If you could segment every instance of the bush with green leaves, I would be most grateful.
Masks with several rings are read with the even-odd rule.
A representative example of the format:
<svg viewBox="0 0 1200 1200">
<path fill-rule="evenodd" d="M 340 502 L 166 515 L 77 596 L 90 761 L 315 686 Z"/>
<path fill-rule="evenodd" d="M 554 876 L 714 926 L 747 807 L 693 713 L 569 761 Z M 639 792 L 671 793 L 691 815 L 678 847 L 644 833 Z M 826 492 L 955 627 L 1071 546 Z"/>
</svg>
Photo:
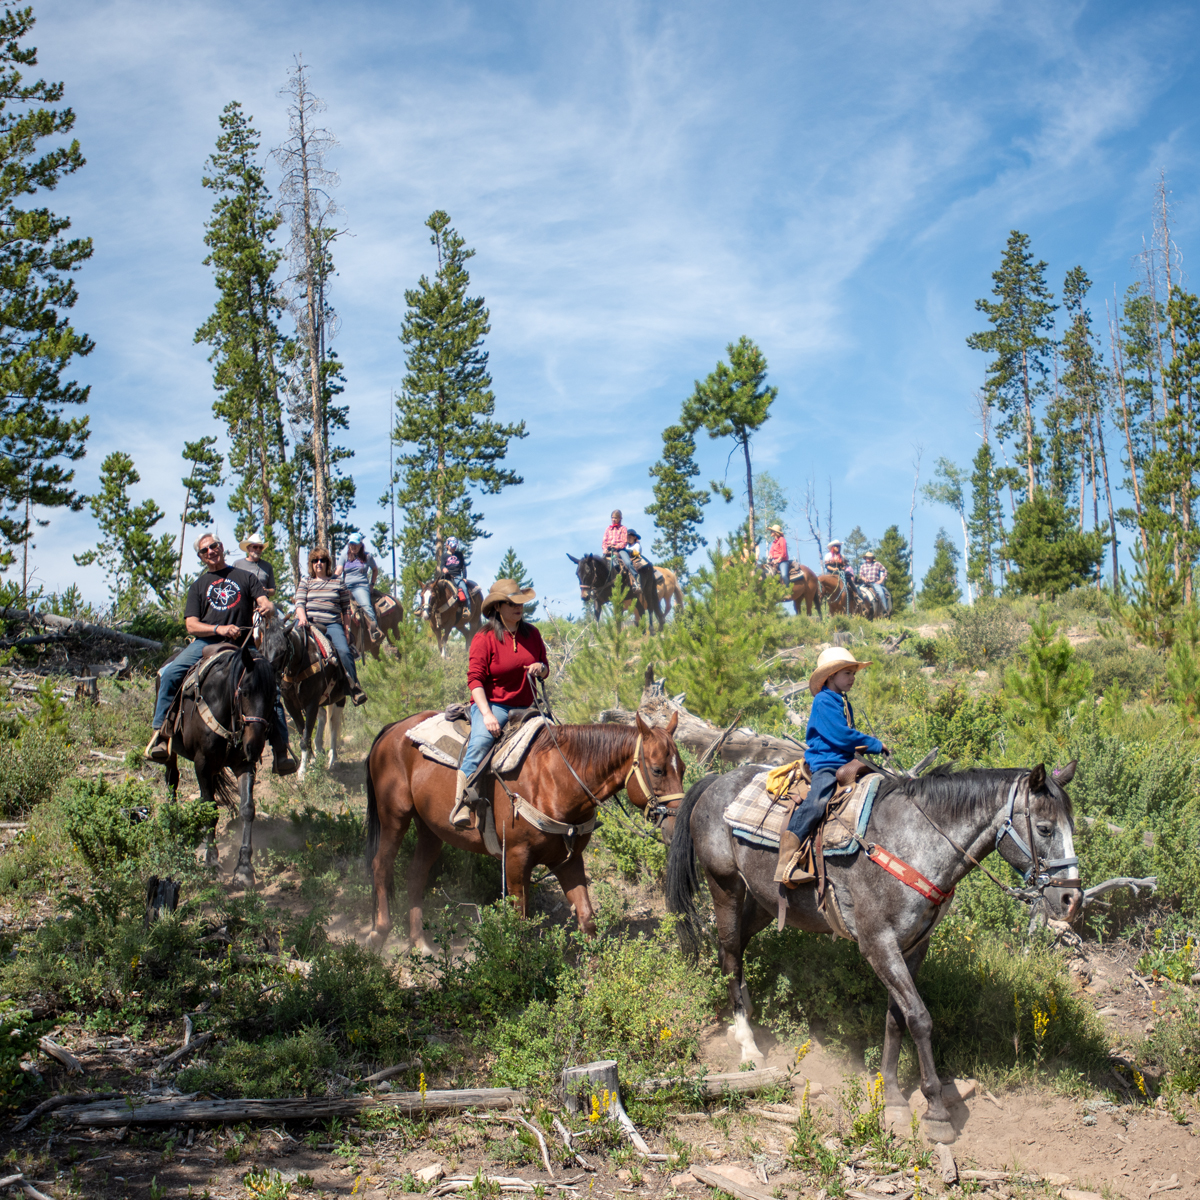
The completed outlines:
<svg viewBox="0 0 1200 1200">
<path fill-rule="evenodd" d="M 331 1080 L 331 1073 L 338 1060 L 338 1051 L 318 1025 L 303 1027 L 294 1034 L 251 1041 L 232 1039 L 210 1055 L 211 1064 L 184 1069 L 177 1078 L 176 1086 L 187 1092 L 205 1092 L 221 1097 L 262 1098 L 324 1095 Z"/>
<path fill-rule="evenodd" d="M 1020 640 L 1019 625 L 1009 605 L 1003 601 L 991 599 L 979 599 L 971 606 L 958 609 L 952 614 L 947 649 L 938 657 L 953 658 L 957 666 L 978 671 L 1010 657 Z"/>
<path fill-rule="evenodd" d="M 34 1021 L 29 1010 L 20 1008 L 10 999 L 0 999 L 0 1114 L 8 1114 L 19 1110 L 37 1089 L 37 1077 L 21 1069 L 20 1062 L 26 1054 L 36 1054 L 38 1042 L 53 1026 L 54 1022 L 49 1020 Z"/>
<path fill-rule="evenodd" d="M 0 813 L 13 818 L 26 813 L 49 797 L 59 782 L 71 768 L 73 757 L 66 742 L 49 729 L 28 725 L 14 737 L 0 738 Z"/>
<path fill-rule="evenodd" d="M 1128 643 L 1124 637 L 1103 637 L 1082 643 L 1074 648 L 1078 661 L 1090 667 L 1093 673 L 1093 688 L 1098 693 L 1107 691 L 1114 683 L 1119 685 L 1128 696 L 1137 697 L 1145 696 L 1160 685 L 1166 676 L 1166 666 L 1162 656 L 1147 647 Z"/>
<path fill-rule="evenodd" d="M 1032 626 L 1025 653 L 1026 669 L 1010 668 L 1005 677 L 1005 687 L 1009 700 L 1009 723 L 1015 730 L 1028 727 L 1047 734 L 1055 730 L 1063 713 L 1081 700 L 1091 689 L 1092 671 L 1086 664 L 1077 661 L 1074 650 L 1043 609 Z"/>
</svg>

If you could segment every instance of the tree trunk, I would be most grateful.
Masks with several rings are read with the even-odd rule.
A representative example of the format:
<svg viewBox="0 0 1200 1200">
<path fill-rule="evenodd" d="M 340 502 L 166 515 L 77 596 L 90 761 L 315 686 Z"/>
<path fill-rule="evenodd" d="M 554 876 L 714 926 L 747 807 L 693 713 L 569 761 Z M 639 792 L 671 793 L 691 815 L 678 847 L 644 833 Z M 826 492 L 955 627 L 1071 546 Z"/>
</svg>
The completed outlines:
<svg viewBox="0 0 1200 1200">
<path fill-rule="evenodd" d="M 1032 403 L 1028 373 L 1028 351 L 1022 350 L 1022 367 L 1025 414 L 1025 433 L 1027 460 L 1028 500 L 1032 501 L 1035 490 L 1033 428 Z"/>
<path fill-rule="evenodd" d="M 1122 412 L 1136 513 L 1139 533 L 1144 555 L 1148 554 L 1148 542 L 1143 517 L 1136 457 L 1132 443 L 1130 423 L 1127 405 L 1123 358 L 1120 343 L 1119 332 L 1115 318 L 1110 314 L 1109 321 L 1114 373 Z M 1114 591 L 1117 583 L 1117 548 L 1114 540 L 1113 550 L 1114 570 Z M 1112 507 L 1110 494 L 1110 512 Z M 1115 525 L 1113 531 L 1115 537 Z"/>
<path fill-rule="evenodd" d="M 741 440 L 745 458 L 747 485 L 748 523 L 749 541 L 751 546 L 756 545 L 755 528 L 755 516 L 751 462 L 748 435 Z"/>
<path fill-rule="evenodd" d="M 35 624 L 39 622 L 54 629 L 58 629 L 82 636 L 101 637 L 119 641 L 141 648 L 157 650 L 163 650 L 163 642 L 144 638 L 106 627 L 92 624 L 70 618 L 48 613 L 32 613 L 25 610 L 6 607 L 0 610 L 0 620 L 25 620 Z"/>
</svg>

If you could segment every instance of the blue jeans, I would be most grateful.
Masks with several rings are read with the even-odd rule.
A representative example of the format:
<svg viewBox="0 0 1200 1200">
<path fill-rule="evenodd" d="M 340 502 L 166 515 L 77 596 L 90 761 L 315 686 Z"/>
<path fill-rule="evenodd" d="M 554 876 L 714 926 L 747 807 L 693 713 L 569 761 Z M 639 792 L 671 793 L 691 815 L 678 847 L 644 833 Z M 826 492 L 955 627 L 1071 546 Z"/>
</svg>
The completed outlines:
<svg viewBox="0 0 1200 1200">
<path fill-rule="evenodd" d="M 377 619 L 371 600 L 369 583 L 363 582 L 347 583 L 347 588 L 353 598 L 368 615 L 374 623 Z"/>
<path fill-rule="evenodd" d="M 187 673 L 201 659 L 204 649 L 209 645 L 218 644 L 225 640 L 215 637 L 198 637 L 184 648 L 176 658 L 162 667 L 158 672 L 160 680 L 152 727 L 157 730 L 162 727 L 172 703 Z M 274 727 L 270 738 L 273 748 L 280 753 L 287 752 L 288 734 L 285 713 L 277 690 L 274 708 Z"/>
<path fill-rule="evenodd" d="M 331 643 L 343 668 L 355 686 L 359 683 L 353 659 L 343 626 L 338 622 L 334 622 L 321 627 Z"/>
<path fill-rule="evenodd" d="M 790 582 L 790 560 L 784 557 L 778 564 L 778 570 L 781 581 L 787 586 Z"/>
<path fill-rule="evenodd" d="M 837 767 L 820 768 L 812 773 L 812 783 L 807 797 L 796 809 L 789 820 L 788 829 L 797 836 L 802 843 L 814 833 L 825 812 L 828 803 L 837 789 L 836 774 Z"/>
<path fill-rule="evenodd" d="M 478 767 L 481 761 L 497 739 L 485 727 L 482 713 L 477 705 L 473 704 L 470 710 L 471 730 L 465 752 L 459 768 L 469 780 Z M 489 708 L 503 730 L 511 712 L 508 706 L 492 703 Z"/>
<path fill-rule="evenodd" d="M 879 601 L 881 611 L 886 613 L 889 608 L 889 602 L 882 583 L 880 582 L 874 582 L 871 586 Z"/>
</svg>

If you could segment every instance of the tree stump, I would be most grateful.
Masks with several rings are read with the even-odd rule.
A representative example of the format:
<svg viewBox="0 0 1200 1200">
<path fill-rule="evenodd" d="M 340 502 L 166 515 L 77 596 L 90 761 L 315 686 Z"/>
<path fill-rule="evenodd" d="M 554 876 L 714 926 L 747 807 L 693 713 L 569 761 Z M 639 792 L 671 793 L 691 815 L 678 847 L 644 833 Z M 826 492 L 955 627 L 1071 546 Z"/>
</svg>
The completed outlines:
<svg viewBox="0 0 1200 1200">
<path fill-rule="evenodd" d="M 180 891 L 180 884 L 169 877 L 160 880 L 157 876 L 151 876 L 147 884 L 144 925 L 148 929 L 151 922 L 158 919 L 163 910 L 173 912 L 177 908 Z"/>
<path fill-rule="evenodd" d="M 578 1066 L 564 1068 L 562 1075 L 564 1097 L 567 1110 L 574 1113 L 591 1111 L 591 1099 L 595 1095 L 601 1107 L 614 1119 L 621 1108 L 619 1089 L 618 1065 L 616 1060 L 602 1060 Z"/>
</svg>

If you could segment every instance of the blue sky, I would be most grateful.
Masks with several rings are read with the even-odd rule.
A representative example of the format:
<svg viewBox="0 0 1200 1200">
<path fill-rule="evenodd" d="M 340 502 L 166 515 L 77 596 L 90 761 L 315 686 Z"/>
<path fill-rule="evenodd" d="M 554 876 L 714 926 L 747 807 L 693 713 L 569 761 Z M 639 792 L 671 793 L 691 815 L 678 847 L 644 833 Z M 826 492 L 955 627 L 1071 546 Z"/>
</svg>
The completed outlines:
<svg viewBox="0 0 1200 1200">
<path fill-rule="evenodd" d="M 435 266 L 423 220 L 442 207 L 476 252 L 471 281 L 491 307 L 490 349 L 499 420 L 526 419 L 531 434 L 509 454 L 525 485 L 480 501 L 493 537 L 476 549 L 474 574 L 487 583 L 507 545 L 514 545 L 551 608 L 575 611 L 579 596 L 566 554 L 596 548 L 613 505 L 649 535 L 650 468 L 681 402 L 741 333 L 763 347 L 780 398 L 754 444 L 755 464 L 788 487 L 795 531 L 806 478 L 833 489 L 836 533 L 907 525 L 914 445 L 967 465 L 978 444 L 971 395 L 982 383 L 985 359 L 965 346 L 1010 229 L 1027 232 L 1057 294 L 1066 270 L 1080 262 L 1093 278 L 1092 312 L 1133 280 L 1160 169 L 1172 190 L 1174 238 L 1185 255 L 1198 238 L 1197 11 L 1195 5 L 995 2 L 686 4 L 312 3 L 45 0 L 36 7 L 40 74 L 65 81 L 87 163 L 51 200 L 97 248 L 80 275 L 76 322 L 98 345 L 75 374 L 90 385 L 92 435 L 78 481 L 88 491 L 107 452 L 127 449 L 143 477 L 134 497 L 154 496 L 178 531 L 182 442 L 217 431 L 207 352 L 192 339 L 216 298 L 201 239 L 212 197 L 199 184 L 225 102 L 241 100 L 270 148 L 286 136 L 286 101 L 278 94 L 299 51 L 340 145 L 332 154 L 348 237 L 337 244 L 338 352 L 346 366 L 360 525 L 369 529 L 386 485 L 389 390 L 402 379 L 403 290 Z M 94 601 L 107 595 L 100 570 L 75 568 L 70 555 L 96 542 L 90 515 L 54 513 L 31 558 L 48 590 L 78 581 Z M 953 513 L 924 504 L 916 512 L 917 573 L 927 568 L 939 524 L 954 532 Z M 740 509 L 713 500 L 703 530 L 713 540 L 740 519 Z M 701 441 L 702 480 L 724 473 L 729 444 Z M 816 549 L 792 538 L 793 552 L 812 563 Z"/>
</svg>

